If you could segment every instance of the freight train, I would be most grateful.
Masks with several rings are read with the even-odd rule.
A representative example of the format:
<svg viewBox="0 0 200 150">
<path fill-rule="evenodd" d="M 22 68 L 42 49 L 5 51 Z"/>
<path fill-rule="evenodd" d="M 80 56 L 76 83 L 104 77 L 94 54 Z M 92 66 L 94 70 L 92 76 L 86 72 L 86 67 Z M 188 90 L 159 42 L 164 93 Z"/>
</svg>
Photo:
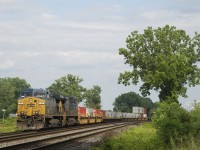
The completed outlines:
<svg viewBox="0 0 200 150">
<path fill-rule="evenodd" d="M 89 124 L 109 121 L 124 120 L 133 120 L 137 119 L 139 120 L 143 120 L 147 119 L 146 112 L 145 108 L 137 107 L 133 107 L 133 113 L 113 112 L 114 111 L 101 110 L 83 107 L 79 107 L 77 99 L 74 97 L 69 97 L 57 95 L 51 95 L 47 90 L 39 89 L 29 89 L 25 90 L 21 90 L 20 97 L 18 101 L 17 114 L 17 128 L 21 130 L 29 130 L 46 128 L 55 127 L 60 127 L 76 125 L 81 124 Z"/>
</svg>

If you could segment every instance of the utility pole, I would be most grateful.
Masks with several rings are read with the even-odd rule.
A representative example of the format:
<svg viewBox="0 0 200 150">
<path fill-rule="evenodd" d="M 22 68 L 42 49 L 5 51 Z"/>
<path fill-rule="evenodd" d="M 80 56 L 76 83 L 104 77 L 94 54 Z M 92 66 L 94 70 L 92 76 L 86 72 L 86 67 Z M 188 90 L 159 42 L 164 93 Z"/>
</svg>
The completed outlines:
<svg viewBox="0 0 200 150">
<path fill-rule="evenodd" d="M 4 124 L 4 120 L 5 112 L 7 110 L 3 109 L 2 109 L 3 115 L 3 122 Z"/>
</svg>

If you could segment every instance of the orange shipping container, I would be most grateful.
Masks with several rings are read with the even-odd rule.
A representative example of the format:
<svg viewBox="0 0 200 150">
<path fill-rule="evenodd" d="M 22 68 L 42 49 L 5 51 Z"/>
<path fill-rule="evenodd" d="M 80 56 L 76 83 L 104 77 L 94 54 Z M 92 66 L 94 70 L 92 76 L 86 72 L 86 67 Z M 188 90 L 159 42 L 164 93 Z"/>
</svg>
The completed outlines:
<svg viewBox="0 0 200 150">
<path fill-rule="evenodd" d="M 86 117 L 86 107 L 78 107 L 78 116 Z"/>
<path fill-rule="evenodd" d="M 98 117 L 103 117 L 103 110 L 95 109 L 94 108 L 93 116 Z"/>
</svg>

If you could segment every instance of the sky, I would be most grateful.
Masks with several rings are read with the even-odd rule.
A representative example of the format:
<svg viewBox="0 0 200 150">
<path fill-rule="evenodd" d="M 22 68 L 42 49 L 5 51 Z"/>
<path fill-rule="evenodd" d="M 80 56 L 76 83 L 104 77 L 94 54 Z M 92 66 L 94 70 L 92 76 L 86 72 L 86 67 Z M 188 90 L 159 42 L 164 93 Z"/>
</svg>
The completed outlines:
<svg viewBox="0 0 200 150">
<path fill-rule="evenodd" d="M 55 80 L 68 74 L 72 74 L 81 77 L 83 80 L 82 85 L 87 88 L 91 88 L 95 85 L 99 85 L 102 90 L 101 95 L 102 109 L 112 109 L 114 100 L 120 95 L 132 91 L 140 94 L 139 88 L 141 84 L 126 87 L 118 83 L 119 73 L 129 69 L 124 63 L 124 58 L 118 52 L 119 48 L 127 46 L 125 42 L 126 38 L 131 32 L 136 30 L 140 33 L 149 26 L 155 28 L 164 26 L 167 24 L 175 26 L 179 29 L 185 30 L 189 35 L 193 36 L 195 31 L 199 32 L 200 28 L 200 0 L 155 0 L 151 1 L 147 0 L 138 1 L 134 0 L 75 0 L 77 1 L 69 0 L 0 0 L 0 77 L 18 77 L 26 80 L 34 88 L 48 88 Z M 189 107 L 188 103 L 195 99 L 200 100 L 198 93 L 200 90 L 200 86 L 188 89 L 188 98 L 179 98 L 184 107 Z M 150 97 L 154 102 L 158 101 L 158 93 L 152 91 Z"/>
</svg>

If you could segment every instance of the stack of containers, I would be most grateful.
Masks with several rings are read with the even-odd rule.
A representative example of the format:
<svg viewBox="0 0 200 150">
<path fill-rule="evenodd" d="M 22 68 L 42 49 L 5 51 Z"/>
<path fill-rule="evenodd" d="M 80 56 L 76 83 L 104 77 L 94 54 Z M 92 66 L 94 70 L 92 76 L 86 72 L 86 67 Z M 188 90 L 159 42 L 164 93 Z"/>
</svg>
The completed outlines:
<svg viewBox="0 0 200 150">
<path fill-rule="evenodd" d="M 144 115 L 145 117 L 144 113 L 145 115 L 145 108 L 141 107 L 133 107 L 133 114 L 136 114 L 134 115 L 136 119 L 141 119 L 139 120 L 143 119 Z"/>
</svg>

